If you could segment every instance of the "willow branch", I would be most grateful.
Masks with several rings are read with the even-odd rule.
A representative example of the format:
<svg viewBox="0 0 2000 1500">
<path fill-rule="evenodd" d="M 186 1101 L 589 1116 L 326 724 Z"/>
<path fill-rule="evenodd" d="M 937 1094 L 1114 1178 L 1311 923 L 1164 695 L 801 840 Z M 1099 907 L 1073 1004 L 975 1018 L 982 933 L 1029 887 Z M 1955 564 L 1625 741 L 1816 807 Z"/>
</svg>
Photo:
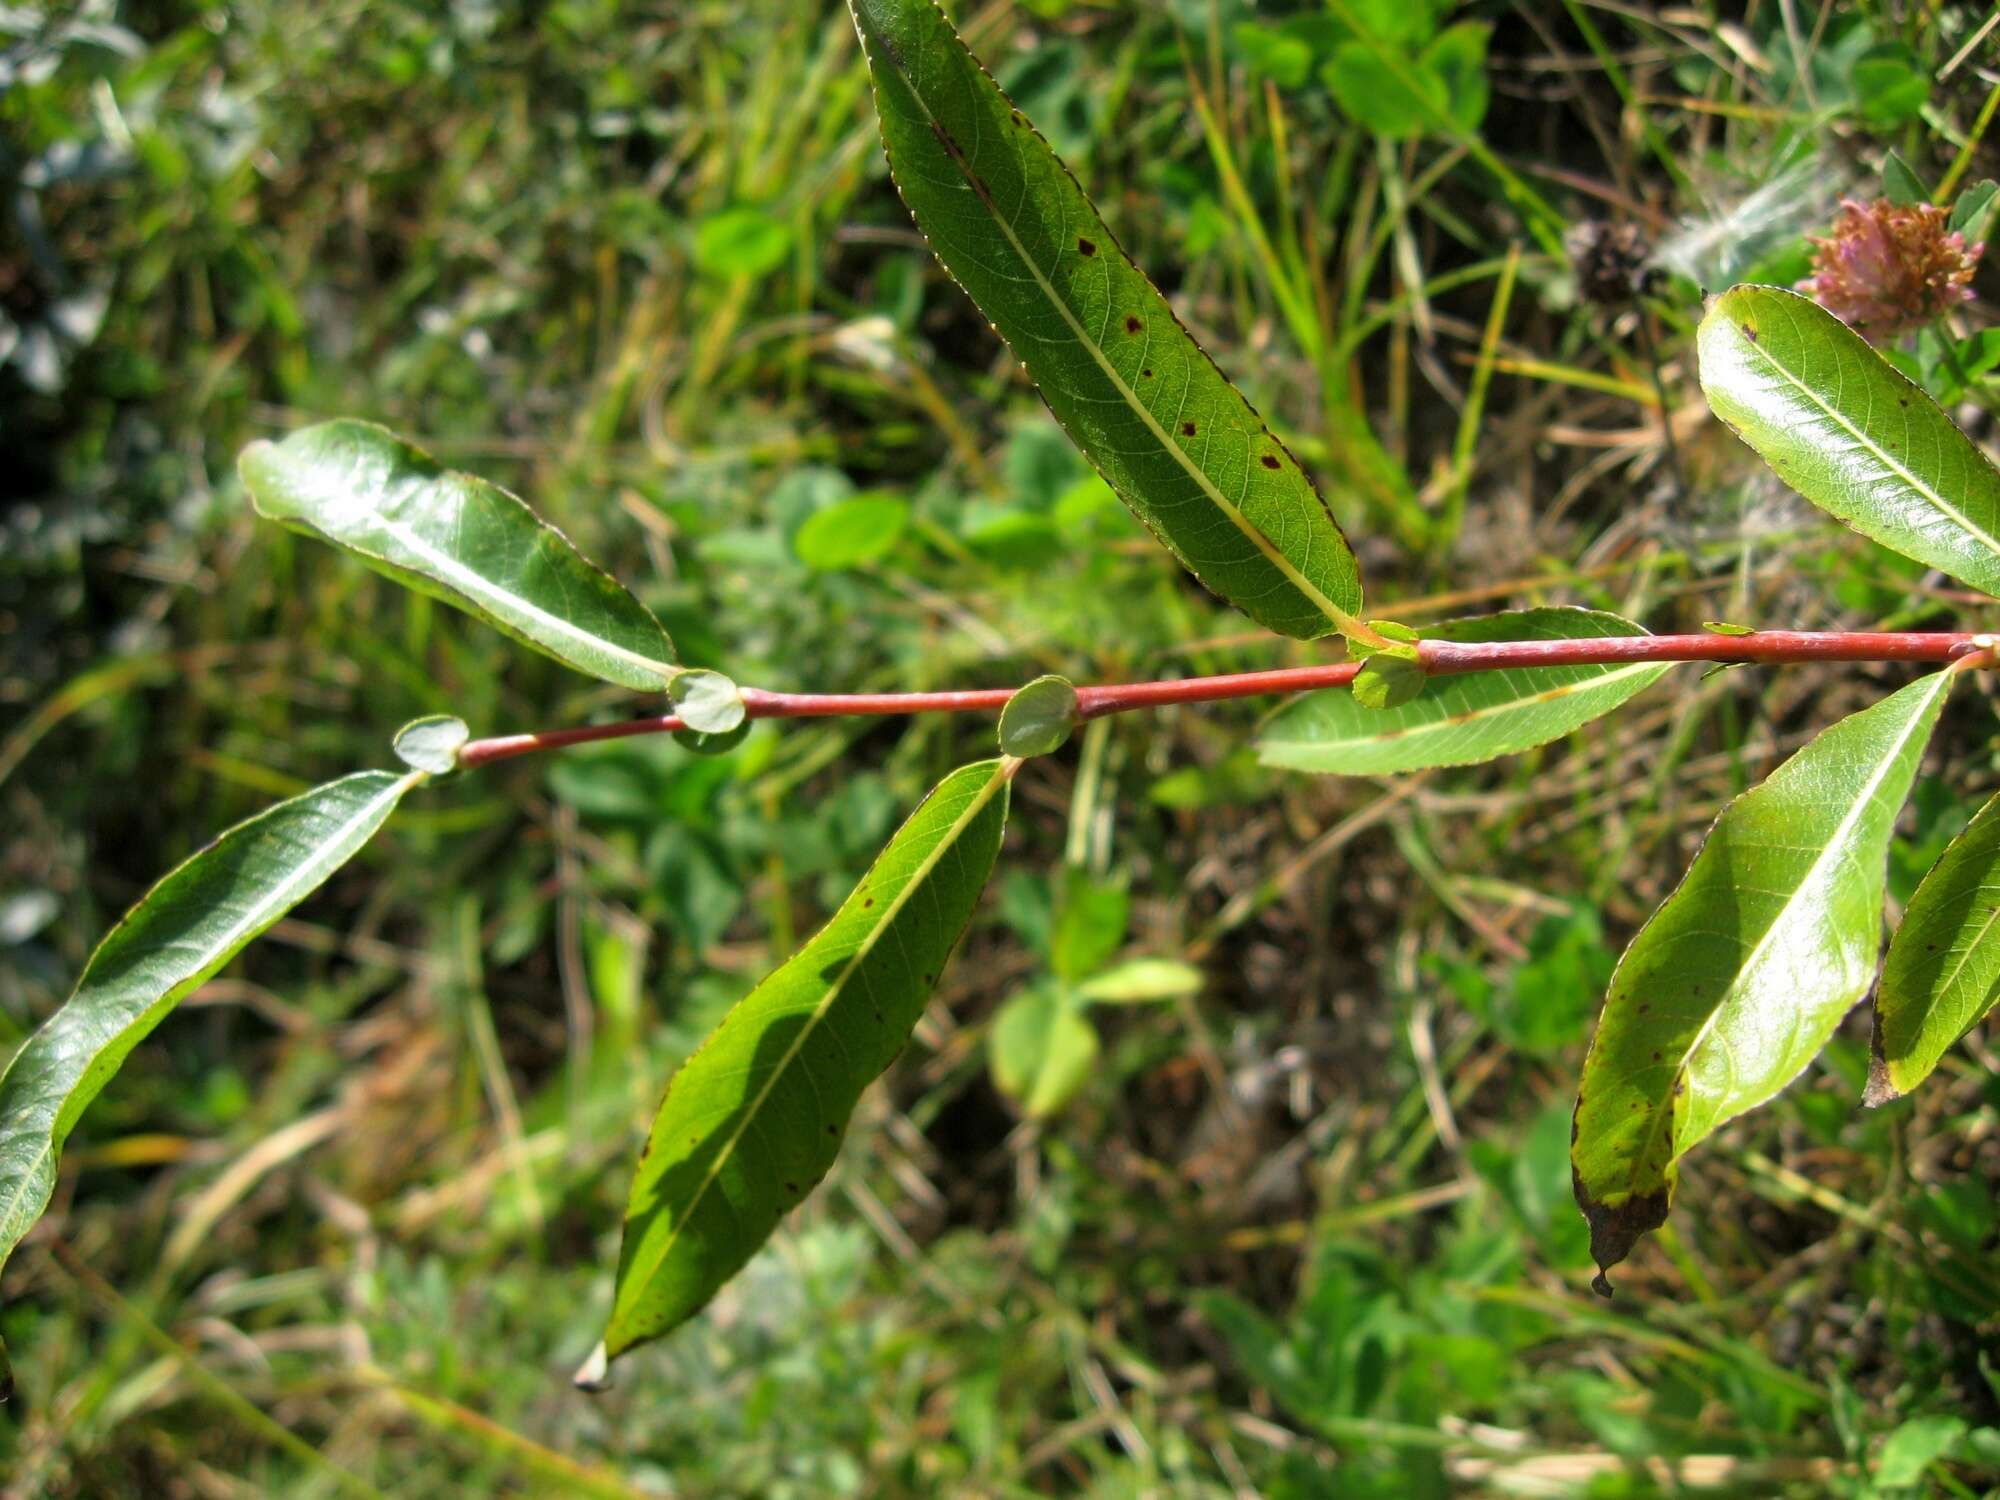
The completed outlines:
<svg viewBox="0 0 2000 1500">
<path fill-rule="evenodd" d="M 1417 650 L 1427 675 L 1441 676 L 1533 667 L 1625 664 L 1635 662 L 1781 665 L 1815 662 L 1953 663 L 1994 645 L 1993 636 L 1963 632 L 1827 632 L 1759 631 L 1746 634 L 1647 635 L 1505 642 L 1420 641 Z M 1342 662 L 1255 672 L 1078 687 L 1079 714 L 1086 719 L 1137 709 L 1313 691 L 1346 686 L 1360 669 L 1358 663 Z M 936 712 L 999 712 L 1014 693 L 1010 688 L 879 694 L 785 693 L 745 687 L 740 691 L 749 719 L 903 715 Z M 461 748 L 458 762 L 467 767 L 582 743 L 677 731 L 685 726 L 677 716 L 665 716 L 475 740 Z"/>
</svg>

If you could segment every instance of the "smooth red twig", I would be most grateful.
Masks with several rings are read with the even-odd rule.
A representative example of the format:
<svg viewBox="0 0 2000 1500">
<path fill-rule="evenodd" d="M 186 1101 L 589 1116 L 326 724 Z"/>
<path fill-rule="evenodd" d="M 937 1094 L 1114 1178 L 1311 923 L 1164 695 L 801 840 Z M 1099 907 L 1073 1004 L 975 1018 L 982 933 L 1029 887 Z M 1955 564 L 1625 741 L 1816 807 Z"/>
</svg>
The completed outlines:
<svg viewBox="0 0 2000 1500">
<path fill-rule="evenodd" d="M 1748 634 L 1645 635 L 1508 642 L 1422 641 L 1417 649 L 1430 675 L 1456 675 L 1513 668 L 1636 663 L 1796 664 L 1816 661 L 1950 663 L 1995 644 L 1992 636 L 1965 632 L 1827 632 L 1759 631 Z M 1085 719 L 1143 708 L 1328 689 L 1347 685 L 1359 670 L 1358 663 L 1343 662 L 1249 673 L 1078 687 L 1079 712 Z M 783 693 L 744 687 L 742 697 L 750 719 L 898 715 L 934 712 L 999 712 L 1012 696 L 1012 689 L 870 694 Z M 471 767 L 528 753 L 590 742 L 675 731 L 684 727 L 679 717 L 670 715 L 471 741 L 460 750 L 459 763 Z"/>
</svg>

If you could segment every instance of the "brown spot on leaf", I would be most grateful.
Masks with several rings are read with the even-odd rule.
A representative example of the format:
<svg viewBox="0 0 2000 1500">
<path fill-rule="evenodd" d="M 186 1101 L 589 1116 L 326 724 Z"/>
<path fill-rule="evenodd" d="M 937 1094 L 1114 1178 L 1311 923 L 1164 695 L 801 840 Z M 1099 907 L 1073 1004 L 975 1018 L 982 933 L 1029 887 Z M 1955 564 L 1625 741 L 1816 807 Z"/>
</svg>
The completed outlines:
<svg viewBox="0 0 2000 1500">
<path fill-rule="evenodd" d="M 1740 325 L 1746 338 L 1755 345 L 1759 339 L 1758 331 L 1754 323 L 1747 321 Z"/>
<path fill-rule="evenodd" d="M 1261 461 L 1264 467 L 1270 470 L 1277 470 L 1280 466 L 1280 461 L 1275 455 L 1267 454 L 1262 457 Z"/>
<path fill-rule="evenodd" d="M 1196 434 L 1197 430 L 1197 424 L 1193 421 L 1189 420 L 1181 423 L 1180 429 L 1183 435 L 1192 436 Z"/>
<path fill-rule="evenodd" d="M 1097 248 L 1096 244 L 1087 238 L 1079 237 L 1077 241 L 1077 246 L 1080 253 L 1087 257 L 1095 256 Z"/>
<path fill-rule="evenodd" d="M 1135 335 L 1142 331 L 1143 325 L 1140 319 L 1136 315 L 1127 314 L 1124 320 L 1124 326 L 1128 334 Z"/>
<path fill-rule="evenodd" d="M 1149 379 L 1154 378 L 1154 371 L 1150 368 L 1144 368 L 1141 372 L 1142 378 Z"/>
</svg>

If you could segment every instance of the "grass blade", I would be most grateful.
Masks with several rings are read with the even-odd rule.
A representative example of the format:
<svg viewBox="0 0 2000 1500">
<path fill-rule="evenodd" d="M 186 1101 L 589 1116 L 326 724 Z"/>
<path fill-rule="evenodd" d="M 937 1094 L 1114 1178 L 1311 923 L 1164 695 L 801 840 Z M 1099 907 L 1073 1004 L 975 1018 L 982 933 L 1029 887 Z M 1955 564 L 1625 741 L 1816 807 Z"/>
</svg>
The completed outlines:
<svg viewBox="0 0 2000 1500">
<path fill-rule="evenodd" d="M 0 1264 L 39 1217 L 52 1195 L 61 1146 L 81 1115 L 133 1049 L 175 1005 L 325 881 L 368 841 L 423 773 L 359 772 L 281 803 L 234 827 L 165 876 L 132 908 L 92 954 L 70 999 L 25 1042 L 0 1078 Z"/>
<path fill-rule="evenodd" d="M 898 832 L 827 926 L 735 1007 L 673 1079 L 657 1114 L 631 1190 L 612 1312 L 601 1353 L 605 1360 L 670 1330 L 699 1310 L 828 1171 L 859 1095 L 904 1046 L 994 866 L 1004 826 L 1013 760 L 991 760 L 960 769 L 943 780 Z"/>
<path fill-rule="evenodd" d="M 669 636 L 650 610 L 511 493 L 469 474 L 443 469 L 432 458 L 375 424 L 343 419 L 302 429 L 278 443 L 255 442 L 241 455 L 240 472 L 258 513 L 340 547 L 415 590 L 443 599 L 583 673 L 641 691 L 664 691 L 680 671 Z"/>
<path fill-rule="evenodd" d="M 1591 1227 L 1592 1252 L 1602 1269 L 1621 1261 L 1639 1236 L 1665 1221 L 1681 1156 L 1718 1126 L 1772 1097 L 1803 1070 L 1872 981 L 1878 956 L 1888 840 L 1956 673 L 1930 675 L 1824 731 L 1757 787 L 1735 799 L 1718 818 L 1683 880 L 1629 946 L 1613 977 L 1578 1092 L 1572 1150 L 1575 1192 Z"/>
<path fill-rule="evenodd" d="M 1670 666 L 1650 662 L 1610 666 L 1544 667 L 1429 678 L 1414 698 L 1396 708 L 1369 709 L 1345 691 L 1331 690 L 1303 696 L 1274 714 L 1257 742 L 1261 763 L 1278 768 L 1344 775 L 1384 774 L 1486 761 L 1555 740 L 1619 706 L 1658 679 Z M 1429 638 L 1460 641 L 1506 641 L 1644 635 L 1642 628 L 1610 613 L 1578 609 L 1552 608 L 1506 612 L 1446 622 L 1425 632 Z"/>
<path fill-rule="evenodd" d="M 1345 627 L 1362 608 L 1356 560 L 1308 475 L 1179 323 L 1165 299 L 1120 248 L 1068 170 L 968 52 L 933 0 L 850 0 L 868 60 L 889 164 L 905 200 L 939 258 L 1021 358 L 1058 420 L 1132 510 L 1203 584 L 1265 627 L 1305 639 Z"/>
<path fill-rule="evenodd" d="M 1713 410 L 1802 495 L 1861 534 L 1992 595 L 2000 596 L 2000 472 L 1937 404 L 1835 316 L 1797 293 L 1761 286 L 1737 286 L 1714 301 L 1697 334 L 1701 381 Z"/>
</svg>

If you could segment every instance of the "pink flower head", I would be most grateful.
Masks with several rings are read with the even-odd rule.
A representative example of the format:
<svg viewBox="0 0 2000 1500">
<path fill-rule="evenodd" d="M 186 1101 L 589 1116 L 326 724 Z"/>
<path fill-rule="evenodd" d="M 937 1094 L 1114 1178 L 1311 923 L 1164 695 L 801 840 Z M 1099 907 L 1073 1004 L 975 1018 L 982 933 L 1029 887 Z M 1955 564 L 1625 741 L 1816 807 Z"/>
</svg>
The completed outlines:
<svg viewBox="0 0 2000 1500">
<path fill-rule="evenodd" d="M 1965 246 L 1963 233 L 1947 230 L 1947 210 L 1929 203 L 1897 204 L 1880 197 L 1869 205 L 1845 199 L 1830 235 L 1814 239 L 1813 275 L 1797 284 L 1797 290 L 1811 294 L 1821 305 L 1875 342 L 1885 342 L 1973 298 L 1970 282 L 1985 245 Z"/>
</svg>

